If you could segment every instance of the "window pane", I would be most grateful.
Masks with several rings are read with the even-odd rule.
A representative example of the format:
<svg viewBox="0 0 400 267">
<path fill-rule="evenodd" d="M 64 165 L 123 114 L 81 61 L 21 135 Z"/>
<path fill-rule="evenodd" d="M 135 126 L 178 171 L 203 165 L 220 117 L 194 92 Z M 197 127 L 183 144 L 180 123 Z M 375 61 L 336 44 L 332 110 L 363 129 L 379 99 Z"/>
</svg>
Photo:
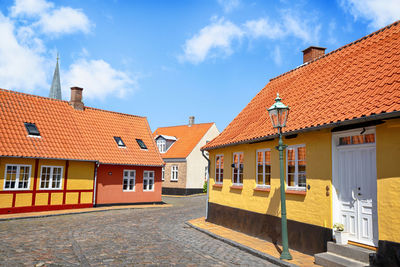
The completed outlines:
<svg viewBox="0 0 400 267">
<path fill-rule="evenodd" d="M 298 170 L 300 174 L 301 172 L 305 173 L 306 169 L 305 161 L 303 165 L 302 162 L 299 162 Z"/>
<path fill-rule="evenodd" d="M 265 162 L 270 162 L 271 160 L 270 155 L 270 151 L 265 151 Z"/>
<path fill-rule="evenodd" d="M 290 175 L 290 173 L 294 174 L 295 172 L 295 168 L 294 163 L 293 165 L 289 165 L 288 168 L 288 172 Z"/>
<path fill-rule="evenodd" d="M 125 179 L 123 181 L 123 190 L 127 190 L 128 186 L 128 181 L 129 180 Z"/>
<path fill-rule="evenodd" d="M 263 174 L 263 165 L 259 163 L 259 165 L 257 167 L 257 173 L 259 174 Z"/>
<path fill-rule="evenodd" d="M 262 174 L 258 174 L 257 177 L 257 184 L 262 185 L 263 183 L 263 175 Z"/>
<path fill-rule="evenodd" d="M 271 174 L 270 176 L 270 174 L 266 174 L 265 177 L 265 183 L 266 185 L 270 185 Z"/>
<path fill-rule="evenodd" d="M 235 165 L 238 163 L 238 155 L 236 154 L 234 154 L 234 158 L 233 161 Z"/>
<path fill-rule="evenodd" d="M 374 143 L 375 141 L 375 135 L 373 134 L 366 134 L 365 137 L 365 143 Z"/>
<path fill-rule="evenodd" d="M 351 144 L 351 141 L 349 136 L 347 137 L 340 137 L 339 140 L 339 145 L 347 145 Z"/>
<path fill-rule="evenodd" d="M 298 156 L 298 160 L 305 160 L 306 158 L 306 148 L 304 147 L 299 147 L 297 148 Z"/>
<path fill-rule="evenodd" d="M 134 186 L 134 182 L 133 179 L 130 179 L 129 188 L 129 190 L 133 190 Z"/>
<path fill-rule="evenodd" d="M 244 156 L 243 153 L 240 153 L 239 157 L 240 163 L 241 164 L 243 164 L 244 160 Z"/>
<path fill-rule="evenodd" d="M 295 159 L 295 150 L 292 148 L 288 148 L 287 153 L 288 151 L 288 161 L 294 161 Z"/>
<path fill-rule="evenodd" d="M 266 164 L 265 167 L 265 172 L 266 174 L 270 174 L 271 172 L 271 166 L 268 164 Z"/>
<path fill-rule="evenodd" d="M 306 187 L 306 176 L 301 174 L 299 174 L 298 182 L 298 186 L 301 187 Z"/>
<path fill-rule="evenodd" d="M 356 135 L 358 136 L 354 136 L 350 137 L 352 138 L 352 144 L 360 144 L 364 143 L 364 140 L 363 135 Z"/>
<path fill-rule="evenodd" d="M 223 180 L 223 169 L 220 169 L 220 175 L 219 179 L 220 177 L 220 182 L 224 181 Z"/>
<path fill-rule="evenodd" d="M 262 165 L 263 161 L 263 152 L 257 152 L 257 160 L 258 164 Z"/>
<path fill-rule="evenodd" d="M 294 175 L 295 174 L 288 174 L 288 185 L 291 186 L 295 186 Z"/>
</svg>

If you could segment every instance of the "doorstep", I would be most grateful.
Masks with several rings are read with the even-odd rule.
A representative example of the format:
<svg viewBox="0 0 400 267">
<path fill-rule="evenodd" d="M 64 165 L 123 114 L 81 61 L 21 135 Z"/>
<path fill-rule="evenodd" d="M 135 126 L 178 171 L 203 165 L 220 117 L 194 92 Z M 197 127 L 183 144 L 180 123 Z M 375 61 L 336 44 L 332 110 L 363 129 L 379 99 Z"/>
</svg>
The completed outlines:
<svg viewBox="0 0 400 267">
<path fill-rule="evenodd" d="M 101 207 L 85 208 L 75 209 L 57 210 L 38 212 L 20 213 L 6 214 L 0 215 L 0 221 L 20 219 L 37 218 L 55 216 L 75 214 L 89 213 L 94 212 L 99 212 L 113 210 L 135 209 L 156 208 L 165 208 L 174 206 L 169 204 L 136 204 L 134 205 L 125 205 L 107 206 Z"/>
<path fill-rule="evenodd" d="M 198 230 L 224 242 L 239 248 L 261 258 L 265 259 L 275 264 L 282 266 L 320 266 L 315 264 L 314 263 L 314 257 L 291 249 L 290 252 L 293 258 L 292 260 L 279 260 L 280 254 L 278 250 L 281 250 L 281 246 L 274 245 L 273 243 L 235 231 L 225 227 L 205 221 L 204 217 L 200 218 L 194 219 L 187 222 L 188 225 Z"/>
</svg>

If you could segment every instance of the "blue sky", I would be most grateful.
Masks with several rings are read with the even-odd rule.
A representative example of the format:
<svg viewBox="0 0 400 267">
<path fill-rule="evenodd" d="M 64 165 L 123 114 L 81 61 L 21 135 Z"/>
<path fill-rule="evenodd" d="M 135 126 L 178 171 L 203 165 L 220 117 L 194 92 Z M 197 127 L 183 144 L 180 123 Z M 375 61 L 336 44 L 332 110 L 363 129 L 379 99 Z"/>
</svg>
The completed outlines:
<svg viewBox="0 0 400 267">
<path fill-rule="evenodd" d="M 302 64 L 302 50 L 311 45 L 326 47 L 329 52 L 370 33 L 400 18 L 400 1 L 383 0 L 293 1 L 286 0 L 276 1 L 237 0 L 177 1 L 121 1 L 70 0 L 66 1 L 34 0 L 2 0 L 0 5 L 0 88 L 47 96 L 55 66 L 57 50 L 60 54 L 60 65 L 63 99 L 68 100 L 71 86 L 84 87 L 84 105 L 120 112 L 144 116 L 148 118 L 152 131 L 161 126 L 186 124 L 190 115 L 196 116 L 196 123 L 213 121 L 221 132 L 258 92 L 274 77 Z"/>
</svg>

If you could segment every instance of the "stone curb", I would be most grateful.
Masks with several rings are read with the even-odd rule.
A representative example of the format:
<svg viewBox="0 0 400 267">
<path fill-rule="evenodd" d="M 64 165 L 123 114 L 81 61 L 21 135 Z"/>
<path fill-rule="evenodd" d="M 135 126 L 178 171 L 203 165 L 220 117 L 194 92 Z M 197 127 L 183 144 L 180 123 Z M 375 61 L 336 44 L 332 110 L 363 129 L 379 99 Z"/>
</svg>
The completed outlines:
<svg viewBox="0 0 400 267">
<path fill-rule="evenodd" d="M 268 261 L 279 266 L 290 267 L 298 267 L 298 265 L 297 265 L 283 261 L 277 258 L 265 253 L 259 251 L 229 239 L 222 237 L 211 232 L 207 230 L 201 228 L 194 225 L 189 222 L 185 222 L 185 224 L 191 227 L 216 239 L 226 243 L 239 249 L 246 252 L 263 259 Z"/>
<path fill-rule="evenodd" d="M 184 195 L 164 195 L 163 193 L 162 197 L 168 197 L 177 198 L 188 197 L 192 197 L 203 196 L 207 194 L 205 193 L 198 193 L 200 194 Z"/>
<path fill-rule="evenodd" d="M 0 218 L 0 222 L 3 221 L 17 220 L 24 219 L 42 218 L 49 217 L 57 216 L 72 215 L 89 213 L 102 212 L 118 210 L 133 209 L 137 209 L 158 208 L 166 208 L 174 206 L 170 204 L 163 205 L 160 205 L 148 207 L 142 207 L 138 206 L 134 207 L 126 207 L 107 209 L 102 209 L 85 211 L 70 212 L 51 214 L 46 214 L 30 215 L 18 217 L 2 218 Z"/>
</svg>

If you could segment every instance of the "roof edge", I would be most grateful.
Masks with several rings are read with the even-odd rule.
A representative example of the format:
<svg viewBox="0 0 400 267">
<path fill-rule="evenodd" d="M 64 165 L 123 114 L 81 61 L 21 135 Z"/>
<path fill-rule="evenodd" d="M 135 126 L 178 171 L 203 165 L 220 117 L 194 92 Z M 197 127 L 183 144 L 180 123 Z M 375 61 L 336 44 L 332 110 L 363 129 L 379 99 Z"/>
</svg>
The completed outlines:
<svg viewBox="0 0 400 267">
<path fill-rule="evenodd" d="M 395 112 L 376 114 L 365 117 L 361 117 L 349 120 L 340 121 L 316 126 L 285 132 L 282 135 L 284 136 L 315 131 L 320 129 L 335 128 L 333 127 L 348 125 L 377 120 L 386 119 L 393 119 L 400 116 L 400 111 L 393 111 Z M 264 141 L 271 140 L 278 137 L 278 134 L 272 134 L 274 135 L 269 135 L 240 141 L 211 147 L 207 148 L 204 146 L 199 150 L 204 151 L 209 151 L 222 148 L 239 145 L 243 144 L 247 144 L 256 142 L 260 142 Z"/>
<path fill-rule="evenodd" d="M 92 162 L 98 162 L 98 160 L 83 160 L 79 159 L 65 158 L 57 158 L 45 157 L 41 157 L 23 156 L 14 156 L 4 155 L 0 155 L 0 158 L 6 158 L 4 157 L 15 158 L 19 158 L 36 159 L 54 160 L 66 160 L 75 161 Z"/>
</svg>

